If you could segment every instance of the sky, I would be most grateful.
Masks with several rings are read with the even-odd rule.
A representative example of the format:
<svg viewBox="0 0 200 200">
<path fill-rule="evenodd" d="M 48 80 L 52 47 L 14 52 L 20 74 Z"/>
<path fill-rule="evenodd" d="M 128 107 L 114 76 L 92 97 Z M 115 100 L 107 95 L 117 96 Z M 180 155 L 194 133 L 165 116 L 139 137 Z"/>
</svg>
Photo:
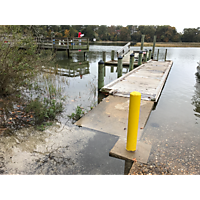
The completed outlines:
<svg viewBox="0 0 200 200">
<path fill-rule="evenodd" d="M 174 26 L 176 29 L 178 33 L 183 32 L 183 29 L 186 28 L 195 28 L 200 27 L 200 25 L 171 25 L 169 26 Z"/>
<path fill-rule="evenodd" d="M 184 28 L 195 28 L 200 27 L 200 25 L 171 25 L 169 26 L 174 26 L 179 34 L 181 32 L 182 33 Z M 121 25 L 124 26 L 128 26 L 126 25 Z M 110 26 L 112 25 L 107 25 Z"/>
</svg>

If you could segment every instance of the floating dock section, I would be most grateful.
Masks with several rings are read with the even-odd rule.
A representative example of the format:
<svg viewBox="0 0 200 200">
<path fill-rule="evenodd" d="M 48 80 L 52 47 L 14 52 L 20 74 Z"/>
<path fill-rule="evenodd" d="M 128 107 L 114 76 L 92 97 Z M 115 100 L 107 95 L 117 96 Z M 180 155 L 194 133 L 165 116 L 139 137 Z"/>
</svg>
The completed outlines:
<svg viewBox="0 0 200 200">
<path fill-rule="evenodd" d="M 167 79 L 169 73 L 172 66 L 172 61 L 161 61 L 149 60 L 149 61 L 141 65 L 133 70 L 107 85 L 102 88 L 101 91 L 110 94 L 107 98 L 106 98 L 92 110 L 89 112 L 78 121 L 77 120 L 76 125 L 85 127 L 107 133 L 119 136 L 119 140 L 111 150 L 110 152 L 110 156 L 126 160 L 130 160 L 132 161 L 136 160 L 143 163 L 147 163 L 151 149 L 151 145 L 145 143 L 140 141 L 141 135 L 155 102 L 157 102 L 161 94 L 161 92 Z M 132 152 L 127 151 L 125 147 L 126 145 L 127 130 L 128 116 L 129 104 L 130 92 L 137 91 L 141 93 L 141 100 L 140 111 L 137 148 L 136 151 Z"/>
</svg>

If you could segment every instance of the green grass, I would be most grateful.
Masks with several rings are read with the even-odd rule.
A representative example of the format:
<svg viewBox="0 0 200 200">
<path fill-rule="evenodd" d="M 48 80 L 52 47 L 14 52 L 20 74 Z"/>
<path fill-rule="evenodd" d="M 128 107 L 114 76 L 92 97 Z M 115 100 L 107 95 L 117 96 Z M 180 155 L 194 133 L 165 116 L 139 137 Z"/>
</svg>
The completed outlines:
<svg viewBox="0 0 200 200">
<path fill-rule="evenodd" d="M 73 121 L 77 121 L 86 113 L 82 110 L 84 109 L 79 106 L 77 106 L 75 113 L 73 113 L 67 117 L 70 117 L 68 118 L 75 120 Z"/>
</svg>

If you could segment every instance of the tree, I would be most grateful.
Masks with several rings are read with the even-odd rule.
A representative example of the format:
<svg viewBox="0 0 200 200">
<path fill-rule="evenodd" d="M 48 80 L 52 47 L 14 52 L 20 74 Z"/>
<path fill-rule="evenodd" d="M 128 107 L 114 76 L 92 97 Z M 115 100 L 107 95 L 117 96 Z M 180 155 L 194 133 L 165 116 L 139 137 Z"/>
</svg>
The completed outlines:
<svg viewBox="0 0 200 200">
<path fill-rule="evenodd" d="M 117 39 L 116 27 L 112 25 L 109 27 L 108 28 L 108 39 L 112 41 L 116 41 Z"/>
<path fill-rule="evenodd" d="M 64 37 L 69 37 L 70 32 L 67 28 L 64 32 Z"/>
<path fill-rule="evenodd" d="M 70 34 L 70 37 L 77 37 L 78 33 L 78 31 L 72 27 L 71 26 L 69 30 Z"/>
<path fill-rule="evenodd" d="M 128 41 L 131 40 L 130 34 L 130 30 L 126 27 L 122 27 L 120 30 L 120 40 L 124 41 Z"/>
<path fill-rule="evenodd" d="M 182 36 L 182 41 L 185 42 L 196 42 L 200 41 L 198 39 L 199 32 L 198 29 L 190 28 L 185 28 L 183 32 L 184 32 Z"/>
<path fill-rule="evenodd" d="M 153 40 L 153 38 L 155 34 L 156 29 L 155 31 L 155 26 L 146 26 L 142 25 L 140 26 L 139 26 L 137 30 L 139 31 L 142 36 L 144 33 L 145 37 L 145 41 L 148 42 L 152 42 Z"/>
<path fill-rule="evenodd" d="M 86 26 L 85 30 L 84 28 L 82 32 L 86 38 L 87 36 L 91 41 L 95 36 L 95 34 L 92 26 Z"/>
<path fill-rule="evenodd" d="M 108 27 L 106 25 L 102 25 L 98 28 L 97 32 L 99 36 L 100 39 L 103 40 L 107 40 L 108 38 Z"/>
<path fill-rule="evenodd" d="M 40 124 L 49 119 L 54 119 L 56 114 L 61 111 L 62 107 L 60 100 L 52 97 L 56 95 L 57 91 L 56 87 L 48 81 L 47 85 L 43 76 L 44 82 L 40 85 L 35 81 L 36 77 L 41 74 L 44 65 L 47 69 L 47 66 L 51 67 L 55 64 L 52 60 L 52 52 L 44 51 L 39 52 L 38 46 L 34 37 L 40 37 L 39 32 L 36 26 L 1 26 L 0 49 L 0 95 L 1 103 L 0 108 L 0 126 L 14 128 L 18 128 L 26 122 L 19 118 L 18 118 L 16 114 L 11 117 L 11 113 L 15 113 L 14 110 L 17 107 L 21 107 L 25 116 L 28 108 L 34 116 L 32 121 L 35 125 Z M 23 124 L 17 123 L 21 120 Z M 8 119 L 13 120 L 9 123 Z M 22 107 L 26 105 L 26 108 Z"/>
<path fill-rule="evenodd" d="M 37 34 L 33 28 L 29 26 L 25 26 L 23 31 L 20 26 L 4 26 L 3 29 L 3 35 L 5 39 L 1 38 L 1 40 L 8 41 L 8 43 L 1 42 L 0 45 L 0 96 L 6 96 L 12 94 L 18 93 L 20 87 L 29 87 L 30 81 L 37 73 L 41 71 L 41 67 L 50 59 L 50 57 L 46 59 L 40 59 L 43 57 L 42 53 L 40 54 L 37 53 L 37 45 L 33 36 Z M 24 48 L 21 51 L 20 48 Z"/>
</svg>

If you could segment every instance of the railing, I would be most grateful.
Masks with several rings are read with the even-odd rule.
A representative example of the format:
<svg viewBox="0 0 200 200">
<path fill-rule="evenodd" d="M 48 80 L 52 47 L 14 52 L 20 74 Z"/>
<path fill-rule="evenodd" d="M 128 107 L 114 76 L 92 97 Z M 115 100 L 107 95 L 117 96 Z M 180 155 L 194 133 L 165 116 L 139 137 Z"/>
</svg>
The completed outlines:
<svg viewBox="0 0 200 200">
<path fill-rule="evenodd" d="M 89 39 L 87 38 L 54 38 L 56 39 L 48 38 L 41 38 L 37 37 L 36 36 L 35 41 L 39 48 L 50 49 L 52 48 L 59 49 L 80 50 L 89 50 Z M 13 39 L 13 37 L 9 35 L 9 36 L 0 35 L 0 41 L 1 41 L 8 44 L 13 45 L 17 42 L 18 42 L 22 41 L 20 40 Z M 26 44 L 22 44 L 21 48 L 22 47 L 25 48 L 26 46 Z M 22 40 L 23 42 L 23 37 Z"/>
<path fill-rule="evenodd" d="M 87 38 L 60 38 L 50 39 L 46 38 L 42 39 L 40 38 L 36 38 L 36 40 L 38 44 L 41 48 L 60 48 L 73 50 L 82 49 L 89 49 L 89 39 Z"/>
<path fill-rule="evenodd" d="M 131 50 L 130 49 L 131 42 L 128 42 L 124 47 L 117 51 L 117 57 L 121 56 L 122 57 Z"/>
</svg>

